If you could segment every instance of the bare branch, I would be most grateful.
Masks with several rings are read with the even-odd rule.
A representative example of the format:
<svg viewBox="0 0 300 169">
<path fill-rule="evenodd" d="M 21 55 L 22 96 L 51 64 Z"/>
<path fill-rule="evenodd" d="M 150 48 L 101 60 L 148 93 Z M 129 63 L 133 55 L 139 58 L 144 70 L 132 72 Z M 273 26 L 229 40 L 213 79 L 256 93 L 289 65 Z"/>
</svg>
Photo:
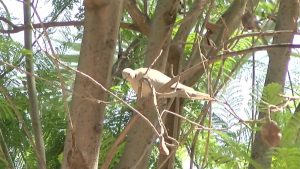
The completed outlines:
<svg viewBox="0 0 300 169">
<path fill-rule="evenodd" d="M 81 26 L 83 25 L 83 21 L 62 21 L 58 22 L 56 21 L 52 21 L 54 22 L 39 23 L 35 23 L 30 26 L 35 29 L 43 28 L 47 29 L 51 27 L 57 27 L 70 26 L 74 26 L 76 27 Z M 0 29 L 0 33 L 17 33 L 25 30 L 26 28 L 27 27 L 23 25 L 19 26 L 13 23 L 9 20 L 4 17 L 1 17 L 0 15 L 0 21 L 2 21 L 12 27 L 14 29 L 8 29 L 10 30 L 4 29 Z M 142 32 L 144 31 L 140 29 L 140 27 L 135 24 L 130 23 L 126 23 L 122 22 L 120 25 L 121 28 L 128 29 L 140 32 L 144 33 Z"/>
<path fill-rule="evenodd" d="M 83 21 L 63 21 L 59 22 L 54 22 L 40 23 L 32 24 L 31 27 L 35 29 L 46 27 L 45 28 L 55 27 L 68 26 L 81 26 L 83 25 Z M 10 21 L 7 19 L 3 17 L 0 17 L 0 21 L 2 21 L 6 23 L 11 26 L 12 26 L 13 29 L 10 30 L 0 29 L 0 33 L 17 33 L 26 29 L 26 26 L 24 25 L 18 26 L 14 24 Z"/>
</svg>

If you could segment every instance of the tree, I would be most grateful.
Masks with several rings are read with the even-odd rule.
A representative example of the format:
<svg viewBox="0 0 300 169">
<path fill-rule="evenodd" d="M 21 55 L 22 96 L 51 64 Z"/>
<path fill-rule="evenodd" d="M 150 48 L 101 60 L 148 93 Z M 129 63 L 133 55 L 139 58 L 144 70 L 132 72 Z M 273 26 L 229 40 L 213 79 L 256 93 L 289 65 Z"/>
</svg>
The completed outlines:
<svg viewBox="0 0 300 169">
<path fill-rule="evenodd" d="M 115 47 L 122 9 L 122 1 L 95 1 L 85 1 L 85 12 L 84 29 L 80 57 L 78 68 L 79 72 L 76 77 L 74 86 L 72 104 L 70 114 L 69 124 L 64 153 L 64 162 L 62 168 L 78 169 L 87 168 L 97 168 L 98 164 L 98 158 L 100 143 L 100 135 L 102 132 L 102 127 L 106 101 L 107 97 L 106 88 L 110 87 L 112 63 Z M 91 78 L 102 85 L 101 87 L 87 81 L 87 78 Z M 86 97 L 92 97 L 98 100 L 97 102 L 91 102 L 85 99 Z M 76 93 L 82 94 L 79 97 Z"/>
<path fill-rule="evenodd" d="M 14 13 L 1 1 L 2 9 L 0 35 L 0 85 L 0 97 L 1 109 L 4 113 L 0 115 L 0 131 L 1 157 L 0 167 L 15 168 L 60 168 L 187 168 L 187 161 L 190 168 L 283 168 L 299 166 L 298 132 L 300 127 L 299 122 L 298 72 L 287 68 L 295 63 L 297 53 L 292 50 L 300 46 L 292 43 L 297 31 L 299 11 L 299 0 L 279 1 L 235 0 L 231 1 L 171 0 L 148 1 L 144 0 L 113 1 L 107 0 L 85 0 L 83 5 L 69 0 L 52 0 L 52 12 L 45 18 L 40 17 L 38 7 L 42 4 L 30 4 L 34 18 L 26 18 L 33 24 L 16 25 L 18 21 L 9 16 Z M 147 67 L 161 71 L 173 79 L 168 83 L 147 97 L 141 97 L 138 92 L 134 94 L 129 84 L 122 79 L 121 72 L 126 67 L 134 68 Z M 178 81 L 210 95 L 215 101 L 202 101 L 176 97 L 167 99 L 160 97 L 171 84 Z M 22 31 L 27 32 L 29 28 L 25 25 L 32 25 L 34 36 L 33 42 L 28 41 L 31 36 L 24 37 L 27 42 L 25 46 L 14 41 L 9 35 Z M 35 83 L 36 92 L 28 96 L 26 88 Z M 70 26 L 76 26 L 77 35 L 72 35 Z M 37 116 L 32 116 L 32 104 L 36 107 Z M 31 65 L 31 69 L 25 69 L 25 59 Z M 74 18 L 76 3 L 78 4 L 78 10 Z M 56 36 L 58 32 L 64 32 L 62 37 Z M 257 53 L 266 50 L 267 54 Z M 150 83 L 147 78 L 143 81 Z"/>
</svg>

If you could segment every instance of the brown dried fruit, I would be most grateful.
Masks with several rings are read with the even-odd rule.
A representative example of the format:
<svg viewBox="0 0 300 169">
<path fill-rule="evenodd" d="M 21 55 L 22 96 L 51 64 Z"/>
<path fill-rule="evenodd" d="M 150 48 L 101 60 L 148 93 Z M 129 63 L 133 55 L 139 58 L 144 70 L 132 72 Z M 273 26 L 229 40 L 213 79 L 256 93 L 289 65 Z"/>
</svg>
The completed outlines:
<svg viewBox="0 0 300 169">
<path fill-rule="evenodd" d="M 274 147 L 279 145 L 281 140 L 282 134 L 280 129 L 276 123 L 277 122 L 271 121 L 263 124 L 261 130 L 261 136 L 264 143 L 270 147 Z"/>
<path fill-rule="evenodd" d="M 247 30 L 253 30 L 258 29 L 258 22 L 255 15 L 254 16 L 251 12 L 247 11 L 242 17 L 242 23 L 243 27 Z"/>
<path fill-rule="evenodd" d="M 209 32 L 213 33 L 214 32 L 218 29 L 218 25 L 213 23 L 207 22 L 206 21 L 205 27 Z"/>
</svg>

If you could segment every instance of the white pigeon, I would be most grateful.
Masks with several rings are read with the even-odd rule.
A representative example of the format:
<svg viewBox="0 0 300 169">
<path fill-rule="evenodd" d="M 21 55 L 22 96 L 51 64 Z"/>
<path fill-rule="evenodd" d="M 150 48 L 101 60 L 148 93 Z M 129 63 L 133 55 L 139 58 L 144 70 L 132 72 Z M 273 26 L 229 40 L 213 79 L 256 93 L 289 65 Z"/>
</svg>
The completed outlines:
<svg viewBox="0 0 300 169">
<path fill-rule="evenodd" d="M 145 97 L 152 93 L 152 89 L 149 85 L 149 81 L 151 84 L 155 89 L 155 91 L 157 91 L 171 80 L 172 79 L 159 71 L 152 69 L 145 68 L 141 68 L 134 70 L 130 68 L 125 68 L 122 72 L 122 74 L 123 78 L 127 80 L 131 85 L 136 94 L 139 94 L 139 90 L 141 90 L 141 97 Z M 209 94 L 199 92 L 194 90 L 193 88 L 189 87 L 178 82 L 173 83 L 170 88 L 165 91 L 163 91 L 158 95 L 166 98 L 179 97 L 200 100 L 215 100 L 208 95 Z M 144 80 L 147 79 L 149 80 Z"/>
</svg>

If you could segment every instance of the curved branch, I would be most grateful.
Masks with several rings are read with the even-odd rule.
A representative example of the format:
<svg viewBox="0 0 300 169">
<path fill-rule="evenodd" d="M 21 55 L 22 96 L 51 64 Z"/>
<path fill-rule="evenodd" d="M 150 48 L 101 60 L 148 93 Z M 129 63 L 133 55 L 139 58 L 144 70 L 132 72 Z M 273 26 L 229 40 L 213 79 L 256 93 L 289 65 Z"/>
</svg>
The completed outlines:
<svg viewBox="0 0 300 169">
<path fill-rule="evenodd" d="M 17 28 L 18 26 L 14 24 L 8 19 L 4 17 L 0 17 L 0 22 L 1 20 L 10 26 L 14 28 Z"/>
</svg>

